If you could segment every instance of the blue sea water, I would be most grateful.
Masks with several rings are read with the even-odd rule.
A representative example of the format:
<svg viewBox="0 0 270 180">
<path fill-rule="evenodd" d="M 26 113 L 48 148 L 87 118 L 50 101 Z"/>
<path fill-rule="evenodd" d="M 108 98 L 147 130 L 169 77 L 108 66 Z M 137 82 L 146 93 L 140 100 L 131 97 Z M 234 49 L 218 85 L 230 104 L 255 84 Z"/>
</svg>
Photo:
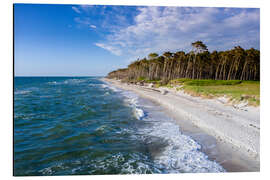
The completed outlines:
<svg viewBox="0 0 270 180">
<path fill-rule="evenodd" d="M 177 124 L 162 111 L 161 107 L 148 100 L 140 98 L 132 92 L 121 90 L 101 81 L 99 77 L 15 77 L 14 84 L 14 175 L 18 176 L 37 175 L 66 175 L 81 174 L 85 175 L 98 174 L 134 174 L 203 172 L 222 172 L 226 171 L 218 163 L 209 160 L 207 156 L 201 152 L 201 145 L 188 136 L 182 133 Z"/>
</svg>

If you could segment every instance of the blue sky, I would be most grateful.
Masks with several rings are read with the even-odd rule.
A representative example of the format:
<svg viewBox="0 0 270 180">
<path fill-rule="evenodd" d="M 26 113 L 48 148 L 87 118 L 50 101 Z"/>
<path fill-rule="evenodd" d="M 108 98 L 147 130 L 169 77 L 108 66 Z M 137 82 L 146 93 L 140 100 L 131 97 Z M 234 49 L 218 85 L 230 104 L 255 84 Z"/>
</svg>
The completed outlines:
<svg viewBox="0 0 270 180">
<path fill-rule="evenodd" d="M 74 5 L 15 4 L 14 14 L 15 60 L 15 76 L 91 76 L 95 75 L 102 76 L 115 69 L 126 67 L 130 62 L 140 58 L 146 57 L 150 52 L 155 52 L 160 54 L 165 51 L 176 51 L 183 50 L 187 52 L 191 50 L 190 43 L 201 39 L 208 47 L 209 51 L 218 50 L 227 50 L 239 45 L 245 48 L 260 48 L 260 13 L 259 9 L 232 8 L 202 8 L 172 7 L 128 6 Z"/>
</svg>

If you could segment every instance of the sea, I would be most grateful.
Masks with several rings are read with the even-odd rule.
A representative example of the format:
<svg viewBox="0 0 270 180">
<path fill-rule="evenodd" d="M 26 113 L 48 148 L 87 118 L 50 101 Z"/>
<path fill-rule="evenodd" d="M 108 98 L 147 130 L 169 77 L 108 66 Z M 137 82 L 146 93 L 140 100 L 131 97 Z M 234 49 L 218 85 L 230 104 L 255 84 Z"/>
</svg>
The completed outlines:
<svg viewBox="0 0 270 180">
<path fill-rule="evenodd" d="M 122 90 L 102 81 L 101 77 L 14 77 L 14 84 L 14 172 L 14 176 L 75 175 L 133 174 L 153 174 L 186 173 L 225 172 L 224 168 L 214 160 L 210 160 L 206 154 L 202 152 L 202 145 L 195 141 L 192 137 L 182 133 L 181 128 L 176 122 L 163 111 L 162 107 L 129 91 Z"/>
</svg>

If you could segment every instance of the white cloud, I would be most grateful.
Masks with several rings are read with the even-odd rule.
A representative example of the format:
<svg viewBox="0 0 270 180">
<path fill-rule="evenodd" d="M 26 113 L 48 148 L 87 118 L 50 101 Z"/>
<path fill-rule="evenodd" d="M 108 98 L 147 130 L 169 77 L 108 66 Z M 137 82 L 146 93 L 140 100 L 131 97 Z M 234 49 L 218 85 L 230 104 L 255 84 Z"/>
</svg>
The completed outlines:
<svg viewBox="0 0 270 180">
<path fill-rule="evenodd" d="M 260 22 L 260 17 L 258 12 L 250 12 L 244 11 L 240 13 L 232 16 L 224 20 L 224 23 L 228 24 L 229 26 L 238 28 L 239 27 L 246 25 L 248 25 L 253 22 Z"/>
<path fill-rule="evenodd" d="M 83 11 L 88 12 L 92 10 L 97 6 L 94 5 L 81 5 L 79 6 Z"/>
<path fill-rule="evenodd" d="M 79 10 L 80 9 L 74 6 L 72 6 L 72 9 L 77 13 L 81 14 L 81 11 Z"/>
<path fill-rule="evenodd" d="M 105 44 L 99 43 L 95 43 L 95 45 L 106 50 L 107 50 L 113 54 L 117 55 L 118 56 L 122 55 L 122 51 L 119 49 L 113 46 Z"/>
<path fill-rule="evenodd" d="M 90 22 L 90 18 L 84 18 L 76 17 L 75 16 L 74 21 L 80 25 L 85 25 L 89 26 L 91 23 Z"/>
<path fill-rule="evenodd" d="M 96 26 L 95 25 L 91 25 L 88 27 L 95 29 L 96 29 Z"/>
<path fill-rule="evenodd" d="M 233 48 L 233 46 L 240 45 L 247 48 L 259 44 L 259 10 L 248 11 L 245 9 L 225 8 L 227 9 L 215 8 L 192 8 L 170 7 L 142 7 L 138 8 L 139 13 L 134 18 L 134 23 L 128 26 L 118 29 L 111 34 L 107 36 L 106 41 L 95 44 L 115 54 L 120 55 L 122 51 L 130 57 L 143 57 L 152 52 L 156 52 L 160 53 L 168 50 L 173 51 L 184 50 L 189 51 L 191 48 L 190 43 L 199 40 L 201 40 L 207 44 L 210 50 L 221 50 Z"/>
</svg>

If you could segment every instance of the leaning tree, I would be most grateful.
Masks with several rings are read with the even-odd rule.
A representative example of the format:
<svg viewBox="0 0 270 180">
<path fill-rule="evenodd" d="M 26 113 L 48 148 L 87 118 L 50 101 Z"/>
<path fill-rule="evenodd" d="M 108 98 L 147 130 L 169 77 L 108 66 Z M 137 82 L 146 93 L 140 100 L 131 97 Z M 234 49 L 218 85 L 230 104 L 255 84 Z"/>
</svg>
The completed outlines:
<svg viewBox="0 0 270 180">
<path fill-rule="evenodd" d="M 193 64 L 192 75 L 192 79 L 194 79 L 195 69 L 195 63 L 197 55 L 197 54 L 202 53 L 206 51 L 208 51 L 207 46 L 201 41 L 197 41 L 193 43 L 191 43 L 192 47 L 192 51 L 195 55 L 193 59 Z"/>
</svg>

